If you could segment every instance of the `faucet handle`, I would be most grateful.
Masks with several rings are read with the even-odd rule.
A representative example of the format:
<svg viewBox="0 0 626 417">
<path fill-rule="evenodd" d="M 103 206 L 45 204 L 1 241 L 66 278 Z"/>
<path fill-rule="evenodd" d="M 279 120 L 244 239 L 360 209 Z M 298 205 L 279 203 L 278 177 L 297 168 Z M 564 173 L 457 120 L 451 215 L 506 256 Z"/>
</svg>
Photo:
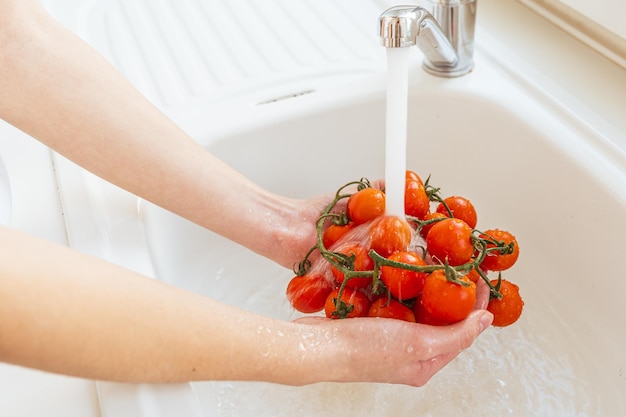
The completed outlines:
<svg viewBox="0 0 626 417">
<path fill-rule="evenodd" d="M 391 48 L 407 47 L 417 45 L 424 55 L 424 69 L 431 74 L 447 77 L 453 77 L 463 75 L 471 71 L 473 67 L 473 53 L 476 0 L 431 0 L 433 8 L 432 14 L 425 8 L 418 6 L 395 6 L 388 9 L 379 16 L 379 32 L 381 43 L 384 47 Z"/>
<path fill-rule="evenodd" d="M 446 76 L 456 76 L 463 75 L 469 72 L 473 69 L 474 63 L 473 57 L 474 51 L 474 39 L 477 8 L 477 0 L 428 0 L 429 5 L 427 6 L 435 19 L 443 30 L 443 32 L 452 45 L 457 54 L 458 62 L 454 71 Z M 425 69 L 432 73 L 437 73 L 438 69 L 429 66 L 425 62 Z"/>
<path fill-rule="evenodd" d="M 382 13 L 379 18 L 381 43 L 384 47 L 391 48 L 409 47 L 417 45 L 424 55 L 427 62 L 438 67 L 454 67 L 457 62 L 456 52 L 435 19 L 425 8 L 418 6 L 395 6 Z"/>
<path fill-rule="evenodd" d="M 395 6 L 388 9 L 381 14 L 379 18 L 380 35 L 381 45 L 388 48 L 392 48 L 407 47 L 416 45 L 419 30 L 418 21 L 422 21 L 424 13 L 429 13 L 421 7 Z"/>
</svg>

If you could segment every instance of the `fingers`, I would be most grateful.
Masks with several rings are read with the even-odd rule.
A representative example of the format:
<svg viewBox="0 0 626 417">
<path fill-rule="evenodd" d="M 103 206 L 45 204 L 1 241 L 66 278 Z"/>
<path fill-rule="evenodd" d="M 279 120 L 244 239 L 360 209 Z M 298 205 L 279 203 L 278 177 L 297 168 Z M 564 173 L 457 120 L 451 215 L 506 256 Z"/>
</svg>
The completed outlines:
<svg viewBox="0 0 626 417">
<path fill-rule="evenodd" d="M 405 382 L 410 385 L 419 386 L 423 386 L 437 373 L 447 365 L 463 351 L 471 346 L 474 341 L 485 329 L 489 327 L 493 319 L 493 315 L 490 312 L 482 310 L 478 310 L 471 313 L 469 317 L 463 321 L 453 325 L 440 327 L 430 326 L 432 332 L 429 336 L 429 346 L 428 351 L 433 355 L 421 361 L 421 368 L 420 372 L 409 377 Z"/>
<path fill-rule="evenodd" d="M 421 341 L 420 351 L 425 355 L 425 359 L 429 359 L 450 354 L 455 355 L 471 346 L 473 342 L 484 330 L 490 326 L 493 320 L 493 315 L 489 312 L 485 310 L 475 310 L 463 321 L 447 326 L 433 326 L 417 324 L 413 324 L 410 326 L 419 326 L 419 338 Z M 309 325 L 329 324 L 329 319 L 319 316 L 306 316 L 295 319 L 294 323 Z M 351 319 L 350 324 L 363 321 L 356 319 Z M 409 336 L 408 332 L 404 336 Z"/>
<path fill-rule="evenodd" d="M 450 354 L 457 354 L 461 351 L 470 347 L 475 339 L 487 328 L 488 328 L 493 320 L 493 315 L 489 312 L 485 310 L 475 310 L 464 320 L 449 326 L 428 326 L 429 330 L 428 336 L 429 350 L 433 357 Z"/>
<path fill-rule="evenodd" d="M 476 285 L 476 302 L 474 306 L 474 310 L 485 310 L 488 304 L 490 295 L 490 289 L 486 282 L 482 279 L 479 279 Z"/>
<path fill-rule="evenodd" d="M 302 333 L 308 335 L 315 334 L 321 339 L 320 352 L 336 351 L 331 355 L 337 374 L 333 380 L 340 381 L 359 381 L 397 383 L 415 386 L 423 386 L 438 372 L 449 363 L 462 351 L 470 347 L 474 341 L 492 322 L 493 316 L 490 312 L 483 310 L 476 310 L 469 315 L 467 319 L 449 326 L 433 326 L 404 322 L 399 320 L 372 318 L 358 318 L 342 320 L 331 320 L 318 316 L 309 316 L 296 319 L 295 323 L 307 327 Z"/>
<path fill-rule="evenodd" d="M 459 352 L 455 352 L 437 356 L 430 359 L 422 362 L 422 370 L 421 375 L 417 375 L 418 379 L 410 385 L 420 386 L 424 385 L 436 374 L 458 356 Z"/>
<path fill-rule="evenodd" d="M 294 323 L 303 324 L 312 324 L 310 325 L 320 324 L 328 321 L 329 319 L 324 317 L 318 316 L 303 316 L 305 317 L 300 317 L 293 320 Z"/>
</svg>

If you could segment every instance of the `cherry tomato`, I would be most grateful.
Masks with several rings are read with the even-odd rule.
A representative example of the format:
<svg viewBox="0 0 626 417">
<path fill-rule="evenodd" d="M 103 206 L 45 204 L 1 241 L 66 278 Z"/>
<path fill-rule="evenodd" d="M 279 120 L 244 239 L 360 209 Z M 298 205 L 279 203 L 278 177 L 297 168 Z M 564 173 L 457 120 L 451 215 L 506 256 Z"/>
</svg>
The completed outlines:
<svg viewBox="0 0 626 417">
<path fill-rule="evenodd" d="M 347 203 L 346 212 L 349 218 L 356 224 L 361 224 L 371 220 L 385 213 L 385 195 L 383 191 L 375 188 L 368 187 L 361 190 L 350 196 Z"/>
<path fill-rule="evenodd" d="M 470 280 L 471 281 L 476 284 L 480 279 L 482 279 L 478 272 L 474 269 L 471 269 L 466 275 Z"/>
<path fill-rule="evenodd" d="M 444 214 L 435 212 L 431 212 L 426 215 L 422 220 L 426 221 L 431 220 L 448 218 Z M 420 231 L 421 236 L 425 238 L 432 227 L 436 222 L 434 222 L 423 226 L 422 227 Z"/>
<path fill-rule="evenodd" d="M 420 176 L 415 172 L 411 170 L 406 170 L 405 179 L 407 181 L 417 181 L 421 184 L 423 185 L 423 182 Z"/>
<path fill-rule="evenodd" d="M 333 291 L 334 287 L 322 274 L 312 274 L 308 275 L 296 276 L 291 279 L 286 290 L 287 298 L 296 310 L 303 313 L 314 313 L 323 309 L 328 295 Z"/>
<path fill-rule="evenodd" d="M 519 287 L 515 284 L 503 279 L 500 286 L 501 299 L 491 299 L 486 309 L 494 315 L 493 326 L 501 327 L 508 326 L 514 323 L 518 320 L 522 313 L 524 302 L 519 292 Z M 497 283 L 497 280 L 492 280 L 491 282 L 494 287 Z"/>
<path fill-rule="evenodd" d="M 323 232 L 322 241 L 326 249 L 330 248 L 342 237 L 349 231 L 354 227 L 354 223 L 349 223 L 345 225 L 340 225 L 332 224 Z"/>
<path fill-rule="evenodd" d="M 498 241 L 502 241 L 506 244 L 513 243 L 513 252 L 509 254 L 500 254 L 498 251 L 488 252 L 480 265 L 482 269 L 493 271 L 502 271 L 510 268 L 515 264 L 519 256 L 519 246 L 514 235 L 506 231 L 497 229 L 492 229 L 484 232 L 481 237 L 487 236 Z M 493 247 L 496 245 L 491 244 L 487 244 L 487 248 Z"/>
<path fill-rule="evenodd" d="M 418 272 L 390 266 L 382 266 L 380 269 L 380 278 L 390 292 L 392 296 L 400 300 L 406 300 L 417 297 L 421 292 L 423 288 L 425 279 L 428 274 L 423 272 Z M 391 254 L 388 258 L 389 260 L 420 266 L 426 265 L 425 261 L 416 253 L 408 251 L 402 251 Z"/>
<path fill-rule="evenodd" d="M 427 247 L 430 254 L 442 263 L 446 262 L 452 266 L 457 266 L 469 262 L 474 252 L 474 248 L 471 240 L 472 230 L 464 221 L 456 218 L 448 218 L 435 223 L 430 230 L 426 238 Z"/>
<path fill-rule="evenodd" d="M 465 286 L 448 280 L 443 270 L 439 270 L 430 274 L 426 279 L 422 293 L 421 303 L 426 311 L 433 319 L 446 322 L 453 323 L 465 319 L 472 310 L 476 301 L 476 285 L 465 276 L 460 277 L 457 279 L 469 285 Z"/>
<path fill-rule="evenodd" d="M 395 299 L 384 296 L 373 301 L 368 312 L 368 317 L 373 317 L 390 318 L 402 320 L 410 322 L 416 322 L 414 312 L 408 307 Z"/>
<path fill-rule="evenodd" d="M 368 248 L 358 243 L 347 243 L 342 245 L 334 251 L 349 256 L 354 256 L 353 266 L 352 271 L 372 271 L 374 268 L 374 262 L 368 254 Z M 351 277 L 346 284 L 347 287 L 356 288 L 365 288 L 372 283 L 372 277 Z M 336 280 L 339 284 L 343 283 L 345 277 L 343 272 L 339 269 L 331 265 L 331 271 Z"/>
<path fill-rule="evenodd" d="M 404 203 L 405 213 L 410 216 L 416 217 L 421 220 L 430 212 L 430 201 L 423 184 L 415 180 L 407 180 L 405 183 L 405 192 Z"/>
<path fill-rule="evenodd" d="M 368 297 L 362 292 L 356 289 L 345 287 L 341 296 L 341 302 L 337 307 L 336 305 L 339 293 L 339 289 L 334 290 L 328 295 L 324 306 L 326 317 L 333 319 L 345 318 L 362 317 L 366 317 L 371 303 Z"/>
<path fill-rule="evenodd" d="M 466 222 L 470 228 L 474 229 L 477 224 L 477 215 L 474 205 L 467 199 L 460 196 L 452 196 L 444 199 L 445 202 L 452 213 L 452 217 L 458 218 Z M 436 207 L 436 211 L 445 215 L 448 216 L 449 214 L 442 202 Z"/>
<path fill-rule="evenodd" d="M 421 301 L 420 297 L 415 303 L 413 310 L 416 322 L 423 324 L 437 326 L 442 326 L 451 324 L 451 322 L 443 320 L 438 319 L 432 316 L 424 307 Z"/>
<path fill-rule="evenodd" d="M 397 251 L 406 251 L 412 239 L 412 229 L 405 220 L 395 216 L 380 216 L 371 223 L 369 230 L 369 241 L 370 248 L 377 252 L 380 256 L 387 257 Z"/>
</svg>

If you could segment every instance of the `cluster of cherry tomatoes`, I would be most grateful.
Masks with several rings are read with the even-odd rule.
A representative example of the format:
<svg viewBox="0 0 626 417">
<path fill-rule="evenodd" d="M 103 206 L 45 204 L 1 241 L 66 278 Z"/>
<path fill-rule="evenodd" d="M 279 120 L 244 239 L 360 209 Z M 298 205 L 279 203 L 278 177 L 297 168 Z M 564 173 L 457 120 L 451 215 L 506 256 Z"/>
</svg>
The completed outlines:
<svg viewBox="0 0 626 417">
<path fill-rule="evenodd" d="M 489 285 L 491 293 L 488 308 L 494 315 L 494 326 L 508 326 L 519 319 L 524 304 L 517 285 L 502 278 L 501 272 L 512 267 L 518 259 L 519 247 L 515 236 L 505 230 L 493 229 L 482 231 L 476 230 L 477 214 L 474 206 L 468 199 L 460 196 L 441 197 L 438 189 L 425 182 L 413 171 L 407 171 L 405 185 L 405 218 L 385 215 L 385 191 L 372 187 L 367 179 L 344 185 L 337 192 L 335 197 L 317 220 L 318 242 L 301 263 L 287 288 L 287 298 L 295 309 L 303 313 L 315 313 L 324 310 L 327 317 L 335 319 L 357 317 L 386 317 L 433 325 L 445 325 L 460 321 L 467 317 L 476 304 L 476 283 L 482 279 Z M 318 250 L 322 258 L 312 262 L 308 259 Z M 348 199 L 344 209 L 336 209 L 338 201 Z M 489 272 L 497 273 L 497 280 L 488 276 Z M 356 191 L 350 194 L 344 190 L 356 187 Z"/>
</svg>

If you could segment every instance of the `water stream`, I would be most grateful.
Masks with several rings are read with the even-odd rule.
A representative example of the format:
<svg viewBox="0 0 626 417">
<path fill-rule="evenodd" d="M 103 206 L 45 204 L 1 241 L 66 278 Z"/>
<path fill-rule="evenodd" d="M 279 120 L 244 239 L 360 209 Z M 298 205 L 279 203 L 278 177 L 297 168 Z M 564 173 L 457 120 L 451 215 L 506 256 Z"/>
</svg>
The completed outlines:
<svg viewBox="0 0 626 417">
<path fill-rule="evenodd" d="M 385 168 L 386 214 L 404 218 L 405 213 L 404 208 L 405 177 L 406 165 L 407 123 L 408 69 L 408 58 L 409 48 L 386 48 L 387 54 L 387 92 L 386 115 Z"/>
</svg>

